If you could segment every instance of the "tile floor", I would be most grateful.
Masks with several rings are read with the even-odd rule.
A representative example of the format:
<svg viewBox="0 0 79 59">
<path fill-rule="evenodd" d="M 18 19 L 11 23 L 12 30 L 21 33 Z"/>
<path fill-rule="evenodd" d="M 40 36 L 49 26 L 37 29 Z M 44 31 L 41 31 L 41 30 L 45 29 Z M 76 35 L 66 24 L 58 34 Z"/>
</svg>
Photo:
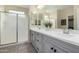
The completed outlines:
<svg viewBox="0 0 79 59">
<path fill-rule="evenodd" d="M 22 43 L 24 44 L 20 44 L 9 46 L 0 48 L 0 53 L 35 53 L 35 49 L 33 47 L 31 43 Z"/>
</svg>

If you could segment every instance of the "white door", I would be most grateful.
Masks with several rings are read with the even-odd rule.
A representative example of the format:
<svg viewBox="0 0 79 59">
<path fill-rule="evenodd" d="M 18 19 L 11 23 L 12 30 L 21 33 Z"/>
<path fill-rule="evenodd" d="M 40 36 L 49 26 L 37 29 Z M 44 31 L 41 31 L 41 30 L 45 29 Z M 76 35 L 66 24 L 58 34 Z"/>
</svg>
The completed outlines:
<svg viewBox="0 0 79 59">
<path fill-rule="evenodd" d="M 28 19 L 27 15 L 25 15 L 19 14 L 18 17 L 18 42 L 27 42 L 28 40 Z"/>
<path fill-rule="evenodd" d="M 1 44 L 7 44 L 16 42 L 16 34 L 17 36 L 16 31 L 16 25 L 17 15 L 16 14 L 8 13 L 1 13 Z"/>
</svg>

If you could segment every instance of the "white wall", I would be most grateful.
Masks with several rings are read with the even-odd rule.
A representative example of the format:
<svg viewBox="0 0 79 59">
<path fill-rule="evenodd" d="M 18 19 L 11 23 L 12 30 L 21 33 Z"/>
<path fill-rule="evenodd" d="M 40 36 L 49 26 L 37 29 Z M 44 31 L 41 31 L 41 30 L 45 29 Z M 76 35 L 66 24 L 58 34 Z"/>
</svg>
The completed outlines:
<svg viewBox="0 0 79 59">
<path fill-rule="evenodd" d="M 4 11 L 5 10 L 5 6 L 1 5 L 0 6 L 0 11 Z"/>
<path fill-rule="evenodd" d="M 74 23 L 75 29 L 79 29 L 79 5 L 75 5 L 74 8 L 74 20 L 75 18 Z"/>
</svg>

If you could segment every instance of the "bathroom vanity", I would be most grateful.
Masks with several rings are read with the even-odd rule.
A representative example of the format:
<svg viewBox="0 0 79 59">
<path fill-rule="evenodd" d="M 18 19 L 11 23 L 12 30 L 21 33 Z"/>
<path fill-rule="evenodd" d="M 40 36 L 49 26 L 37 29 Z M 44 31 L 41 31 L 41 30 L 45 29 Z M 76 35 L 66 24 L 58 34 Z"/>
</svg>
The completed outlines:
<svg viewBox="0 0 79 59">
<path fill-rule="evenodd" d="M 36 50 L 38 53 L 79 53 L 79 34 L 65 34 L 61 31 L 63 30 L 57 30 L 59 29 L 55 30 L 48 30 L 35 28 L 31 28 L 30 30 L 31 40 L 33 46 Z"/>
</svg>

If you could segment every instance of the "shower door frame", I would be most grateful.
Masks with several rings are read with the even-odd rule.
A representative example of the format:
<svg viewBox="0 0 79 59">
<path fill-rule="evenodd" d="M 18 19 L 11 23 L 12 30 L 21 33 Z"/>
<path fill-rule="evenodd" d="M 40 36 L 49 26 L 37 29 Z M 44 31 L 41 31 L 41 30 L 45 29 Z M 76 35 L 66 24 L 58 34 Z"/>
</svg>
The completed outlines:
<svg viewBox="0 0 79 59">
<path fill-rule="evenodd" d="M 0 11 L 0 33 L 1 31 L 1 13 L 5 13 L 12 14 L 16 14 L 16 42 L 6 43 L 8 44 L 1 44 L 1 32 L 0 35 L 0 46 L 3 46 L 13 44 L 18 43 L 18 14 L 9 12 L 6 12 Z"/>
<path fill-rule="evenodd" d="M 8 12 L 0 11 L 0 33 L 1 31 L 1 13 L 7 13 L 16 14 L 16 42 L 13 42 L 5 44 L 1 44 L 1 32 L 0 35 L 0 46 L 3 46 L 13 44 L 19 43 L 18 40 L 18 15 L 20 15 L 16 13 Z M 27 28 L 28 32 L 28 40 L 30 39 L 30 35 L 29 37 L 30 33 L 30 29 L 29 31 L 30 27 L 30 18 L 28 14 L 27 15 L 28 19 L 27 17 L 28 23 L 28 30 Z M 25 14 L 20 14 L 22 15 L 23 15 Z M 29 42 L 30 42 L 31 41 L 29 41 Z"/>
</svg>

